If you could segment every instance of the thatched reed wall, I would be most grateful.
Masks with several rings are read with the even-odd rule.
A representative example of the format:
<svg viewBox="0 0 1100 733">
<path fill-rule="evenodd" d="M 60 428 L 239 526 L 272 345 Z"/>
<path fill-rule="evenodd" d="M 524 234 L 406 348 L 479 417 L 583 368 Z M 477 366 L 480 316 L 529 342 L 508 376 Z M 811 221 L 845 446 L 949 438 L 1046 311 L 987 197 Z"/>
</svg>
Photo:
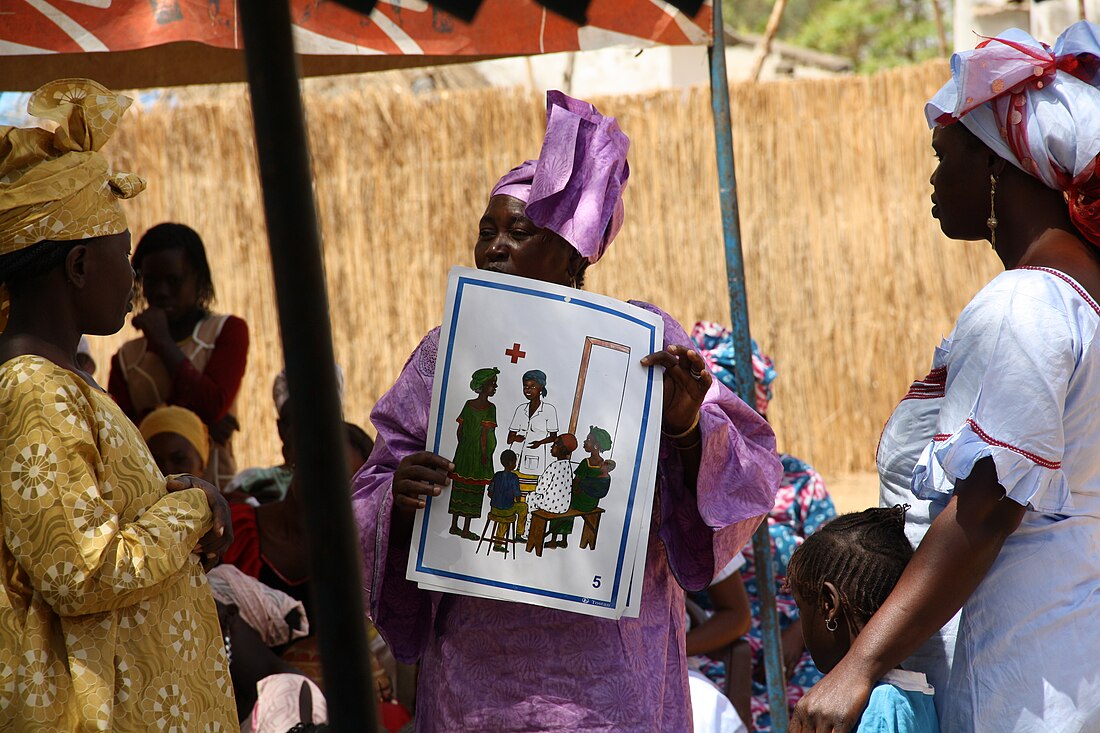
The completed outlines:
<svg viewBox="0 0 1100 733">
<path fill-rule="evenodd" d="M 946 75 L 942 63 L 866 77 L 736 86 L 732 96 L 741 215 L 754 336 L 775 359 L 780 373 L 771 415 L 783 447 L 829 472 L 871 469 L 880 427 L 909 382 L 927 371 L 933 348 L 967 300 L 998 268 L 988 248 L 945 240 L 928 214 L 932 157 L 921 108 Z M 541 97 L 504 90 L 447 92 L 428 98 L 353 87 L 346 93 L 306 93 L 337 353 L 348 377 L 346 414 L 366 426 L 373 401 L 391 384 L 411 349 L 440 316 L 446 271 L 452 264 L 471 264 L 471 248 L 489 187 L 499 174 L 539 150 L 544 112 Z M 246 318 L 254 338 L 240 408 L 244 433 L 237 439 L 243 465 L 273 462 L 279 456 L 269 384 L 282 363 L 247 104 L 240 87 L 227 87 L 222 99 L 149 109 L 127 118 L 111 151 L 119 168 L 141 172 L 151 181 L 147 193 L 128 205 L 135 236 L 163 219 L 189 223 L 206 238 L 215 272 L 219 308 Z M 708 91 L 697 89 L 595 100 L 632 137 L 632 178 L 627 194 L 628 223 L 606 259 L 590 273 L 589 289 L 619 297 L 653 300 L 686 324 L 702 318 L 729 322 Z M 108 356 L 129 330 L 118 337 L 98 340 L 95 346 L 104 379 Z"/>
</svg>

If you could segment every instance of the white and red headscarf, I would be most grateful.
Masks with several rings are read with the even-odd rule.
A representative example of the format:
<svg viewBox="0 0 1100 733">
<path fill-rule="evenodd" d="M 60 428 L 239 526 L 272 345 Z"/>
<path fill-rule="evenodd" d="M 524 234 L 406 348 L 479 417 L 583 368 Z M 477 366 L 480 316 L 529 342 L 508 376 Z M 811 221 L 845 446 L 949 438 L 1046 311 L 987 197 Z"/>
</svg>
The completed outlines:
<svg viewBox="0 0 1100 733">
<path fill-rule="evenodd" d="M 930 127 L 960 122 L 998 155 L 1051 188 L 1065 192 L 1072 221 L 1086 238 L 1100 247 L 1100 180 L 1095 174 L 1100 147 L 1100 27 L 1082 20 L 1069 27 L 1057 40 L 1053 49 L 1018 29 L 1011 29 L 996 37 L 983 40 L 974 50 L 955 53 L 951 60 L 952 79 L 926 104 L 925 113 Z"/>
</svg>

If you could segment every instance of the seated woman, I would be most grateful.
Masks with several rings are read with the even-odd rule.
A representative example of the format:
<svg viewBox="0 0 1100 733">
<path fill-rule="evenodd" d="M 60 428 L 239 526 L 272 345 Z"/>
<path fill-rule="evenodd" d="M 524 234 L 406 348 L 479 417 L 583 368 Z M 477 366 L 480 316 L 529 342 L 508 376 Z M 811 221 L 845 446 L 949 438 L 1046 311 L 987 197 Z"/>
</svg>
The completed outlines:
<svg viewBox="0 0 1100 733">
<path fill-rule="evenodd" d="M 551 447 L 550 454 L 554 460 L 547 465 L 538 479 L 535 490 L 527 497 L 527 504 L 529 509 L 527 531 L 530 532 L 532 513 L 541 510 L 553 514 L 561 514 L 567 512 L 571 505 L 574 476 L 574 465 L 571 460 L 571 455 L 577 448 L 576 438 L 569 432 L 556 437 Z M 565 547 L 567 533 L 572 522 L 570 519 L 552 519 L 549 523 L 550 541 L 545 544 L 546 548 Z"/>
<path fill-rule="evenodd" d="M 235 416 L 235 402 L 246 367 L 249 338 L 246 322 L 235 316 L 215 314 L 209 310 L 214 297 L 214 287 L 202 240 L 194 230 L 182 224 L 162 223 L 145 232 L 133 256 L 133 265 L 146 309 L 131 321 L 144 335 L 125 344 L 112 358 L 108 390 L 132 421 L 139 423 L 147 413 L 162 404 L 178 405 L 196 412 L 208 427 L 212 443 L 206 478 L 224 491 L 236 471 L 230 436 L 239 428 Z"/>
<path fill-rule="evenodd" d="M 209 571 L 208 579 L 214 594 L 221 631 L 225 644 L 239 720 L 243 719 L 256 703 L 256 683 L 268 675 L 299 671 L 278 656 L 271 647 L 282 647 L 293 638 L 305 635 L 299 628 L 308 624 L 301 604 L 245 575 L 232 566 L 220 566 Z M 139 428 L 160 470 L 167 475 L 184 473 L 202 474 L 209 451 L 209 444 L 205 426 L 197 415 L 181 407 L 163 406 L 148 414 Z"/>
<path fill-rule="evenodd" d="M 205 426 L 196 414 L 185 408 L 173 406 L 163 406 L 150 413 L 142 420 L 139 429 L 159 469 L 166 475 L 182 474 L 203 475 L 209 455 L 209 438 Z"/>
<path fill-rule="evenodd" d="M 166 481 L 134 425 L 75 359 L 81 334 L 108 335 L 120 330 L 132 305 L 133 287 L 128 226 L 119 202 L 144 190 L 144 181 L 132 174 L 112 173 L 100 151 L 131 101 L 85 78 L 48 83 L 30 96 L 29 112 L 53 122 L 53 129 L 0 127 L 0 597 L 0 729 L 7 731 L 174 730 L 232 730 L 237 723 L 224 646 L 211 594 L 196 552 L 215 561 L 232 538 L 226 502 L 214 486 L 191 475 Z"/>
<path fill-rule="evenodd" d="M 419 731 L 493 730 L 536 731 L 614 730 L 621 732 L 683 731 L 691 729 L 683 640 L 683 590 L 704 588 L 745 542 L 772 505 L 782 469 L 774 453 L 774 436 L 766 422 L 711 377 L 680 326 L 654 305 L 635 302 L 664 319 L 664 350 L 641 358 L 641 366 L 662 368 L 664 388 L 663 430 L 639 617 L 610 620 L 540 607 L 423 590 L 405 578 L 414 514 L 426 497 L 442 495 L 452 463 L 424 449 L 440 329 L 429 332 L 408 361 L 396 383 L 378 402 L 371 416 L 379 435 L 372 457 L 355 479 L 354 512 L 360 529 L 367 608 L 400 662 L 422 661 L 416 718 Z M 539 161 L 528 161 L 505 175 L 491 191 L 472 254 L 477 267 L 576 288 L 583 285 L 586 268 L 600 260 L 625 218 L 621 195 L 627 176 L 627 139 L 613 119 L 600 115 L 591 105 L 553 91 L 548 94 L 547 132 Z"/>
<path fill-rule="evenodd" d="M 611 483 L 610 473 L 615 467 L 615 462 L 604 458 L 602 453 L 611 450 L 612 442 L 610 435 L 604 430 L 596 426 L 590 426 L 590 430 L 581 447 L 590 454 L 574 468 L 569 509 L 584 512 L 591 512 L 597 508 L 600 500 L 606 496 L 610 489 Z M 564 548 L 568 547 L 568 537 L 573 530 L 574 518 L 560 520 L 557 531 L 561 538 L 547 546 Z"/>
<path fill-rule="evenodd" d="M 901 664 L 926 674 L 932 657 L 908 658 L 960 610 L 954 657 L 941 682 L 934 680 L 941 729 L 953 732 L 988 731 L 1020 733 L 1100 730 L 1099 636 L 1088 631 L 1100 615 L 1096 546 L 1100 545 L 1100 425 L 1096 408 L 1100 377 L 1100 182 L 1098 178 L 1100 82 L 1096 75 L 1100 27 L 1081 21 L 1063 32 L 1052 49 L 1019 30 L 1011 30 L 951 59 L 952 77 L 925 107 L 938 164 L 932 176 L 932 213 L 946 236 L 967 241 L 987 239 L 1005 268 L 964 308 L 952 333 L 936 348 L 926 388 L 939 402 L 930 431 L 924 421 L 912 421 L 912 436 L 894 430 L 892 450 L 914 441 L 924 445 L 912 470 L 910 488 L 919 500 L 931 502 L 919 516 L 927 531 L 896 587 L 832 671 L 801 701 L 792 720 L 791 733 L 852 729 L 881 675 Z"/>
<path fill-rule="evenodd" d="M 229 483 L 225 491 L 230 502 L 249 501 L 255 505 L 283 500 L 287 494 L 293 475 L 293 448 L 289 441 L 289 422 L 283 417 L 283 409 L 289 399 L 285 370 L 278 373 L 273 381 L 272 395 L 276 413 L 276 426 L 282 447 L 283 463 L 276 466 L 247 468 L 238 472 Z M 337 366 L 338 389 L 342 395 L 343 375 Z"/>
<path fill-rule="evenodd" d="M 224 555 L 224 562 L 235 565 L 246 574 L 301 601 L 306 609 L 307 615 L 311 615 L 310 574 L 310 547 L 304 521 L 304 503 L 300 483 L 292 472 L 286 497 L 279 501 L 272 501 L 258 506 L 247 502 L 235 501 L 230 503 L 235 539 Z M 290 418 L 294 403 L 288 398 L 283 405 L 280 422 L 284 440 L 284 456 L 289 466 L 293 466 L 295 461 L 294 437 Z"/>
<path fill-rule="evenodd" d="M 822 478 L 810 465 L 788 454 L 780 454 L 784 476 L 768 519 L 773 566 L 769 575 L 774 581 L 786 673 L 788 705 L 792 708 L 821 677 L 803 641 L 800 617 L 793 597 L 785 589 L 786 569 L 792 553 L 810 535 L 837 514 Z M 724 674 L 732 674 L 730 689 L 731 699 L 748 726 L 758 732 L 771 730 L 764 666 L 761 606 L 754 554 L 751 543 L 743 549 L 745 564 L 740 573 L 750 601 L 752 625 L 743 642 L 735 647 L 732 659 L 736 669 L 726 670 L 718 663 L 706 667 L 714 680 L 722 685 Z M 736 374 L 736 356 L 732 333 L 720 324 L 699 321 L 692 330 L 692 339 L 714 375 L 736 393 L 738 389 Z M 777 375 L 772 359 L 761 353 L 754 340 L 751 359 L 754 377 L 755 408 L 765 419 L 772 394 L 771 385 Z"/>
<path fill-rule="evenodd" d="M 733 686 L 731 676 L 739 673 L 745 680 L 752 672 L 748 670 L 733 670 L 729 668 L 733 649 L 748 646 L 738 640 L 750 630 L 752 623 L 750 603 L 741 574 L 746 558 L 739 552 L 716 576 L 710 586 L 704 591 L 689 594 L 688 625 L 685 641 L 689 670 L 701 673 L 711 682 L 729 695 Z M 747 706 L 743 714 L 738 710 L 738 717 L 746 727 L 752 722 Z"/>
<path fill-rule="evenodd" d="M 276 414 L 276 426 L 282 447 L 283 463 L 277 466 L 245 468 L 237 473 L 224 489 L 229 502 L 247 502 L 256 506 L 267 503 L 281 501 L 286 497 L 294 472 L 288 420 L 283 414 L 283 409 L 289 399 L 285 371 L 281 371 L 275 378 L 272 391 Z M 374 442 L 361 427 L 353 423 L 344 421 L 347 440 L 346 452 L 349 478 L 364 464 L 373 450 Z M 336 372 L 338 388 L 342 399 L 343 389 L 343 372 L 337 365 Z"/>
</svg>

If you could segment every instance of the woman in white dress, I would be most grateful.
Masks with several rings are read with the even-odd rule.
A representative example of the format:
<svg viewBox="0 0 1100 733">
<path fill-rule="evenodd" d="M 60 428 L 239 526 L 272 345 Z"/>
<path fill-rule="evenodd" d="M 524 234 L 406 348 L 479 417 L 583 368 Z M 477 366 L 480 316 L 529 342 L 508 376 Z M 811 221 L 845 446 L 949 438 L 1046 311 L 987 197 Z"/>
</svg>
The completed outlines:
<svg viewBox="0 0 1100 733">
<path fill-rule="evenodd" d="M 988 239 L 1007 269 L 974 297 L 936 353 L 932 373 L 911 388 L 910 395 L 938 403 L 929 413 L 909 410 L 888 429 L 879 457 L 892 456 L 884 465 L 902 466 L 914 433 L 923 445 L 912 469 L 911 492 L 929 502 L 918 515 L 928 529 L 899 584 L 855 641 L 846 657 L 798 704 L 791 726 L 792 733 L 851 731 L 858 722 L 874 679 L 903 661 L 959 611 L 954 657 L 938 696 L 942 730 L 1035 733 L 1100 731 L 1100 635 L 1093 633 L 1100 611 L 1100 430 L 1096 407 L 1100 388 L 1100 182 L 1095 176 L 1100 144 L 1100 90 L 1096 89 L 1100 28 L 1081 21 L 1064 32 L 1052 51 L 1021 31 L 1010 31 L 952 59 L 953 78 L 925 107 L 939 164 L 933 176 L 933 213 L 946 235 L 961 240 Z"/>
<path fill-rule="evenodd" d="M 518 406 L 508 427 L 508 446 L 518 453 L 519 459 L 516 471 L 524 494 L 534 490 L 539 476 L 550 463 L 550 447 L 558 436 L 558 426 L 556 409 L 552 404 L 545 402 L 547 376 L 542 370 L 530 370 L 523 375 L 523 392 L 527 402 Z"/>
</svg>

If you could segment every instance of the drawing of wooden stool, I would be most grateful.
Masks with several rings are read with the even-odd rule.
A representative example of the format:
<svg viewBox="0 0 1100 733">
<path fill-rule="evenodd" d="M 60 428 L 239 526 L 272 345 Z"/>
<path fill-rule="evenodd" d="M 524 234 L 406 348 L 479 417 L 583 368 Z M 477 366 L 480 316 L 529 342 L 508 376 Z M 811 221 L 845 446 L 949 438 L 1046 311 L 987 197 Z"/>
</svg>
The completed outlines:
<svg viewBox="0 0 1100 733">
<path fill-rule="evenodd" d="M 554 514 L 541 509 L 531 513 L 531 525 L 526 547 L 527 552 L 534 551 L 538 558 L 542 556 L 548 525 L 551 520 L 581 517 L 583 524 L 580 543 L 582 549 L 595 550 L 601 516 L 604 512 L 603 508 L 598 507 L 590 511 L 584 512 L 575 509 L 571 509 L 561 514 Z"/>
<path fill-rule="evenodd" d="M 604 510 L 597 507 L 596 509 L 581 514 L 583 525 L 580 542 L 580 548 L 595 549 L 601 517 Z"/>
<path fill-rule="evenodd" d="M 478 544 L 475 554 L 480 553 L 481 546 L 488 539 L 490 544 L 486 554 L 491 556 L 494 546 L 498 541 L 504 544 L 505 550 L 503 557 L 508 558 L 508 548 L 511 547 L 512 559 L 516 558 L 515 539 L 516 534 L 515 527 L 518 518 L 516 514 L 506 517 L 495 516 L 490 512 Z M 503 528 L 503 537 L 499 540 L 495 536 L 498 528 Z"/>
</svg>

